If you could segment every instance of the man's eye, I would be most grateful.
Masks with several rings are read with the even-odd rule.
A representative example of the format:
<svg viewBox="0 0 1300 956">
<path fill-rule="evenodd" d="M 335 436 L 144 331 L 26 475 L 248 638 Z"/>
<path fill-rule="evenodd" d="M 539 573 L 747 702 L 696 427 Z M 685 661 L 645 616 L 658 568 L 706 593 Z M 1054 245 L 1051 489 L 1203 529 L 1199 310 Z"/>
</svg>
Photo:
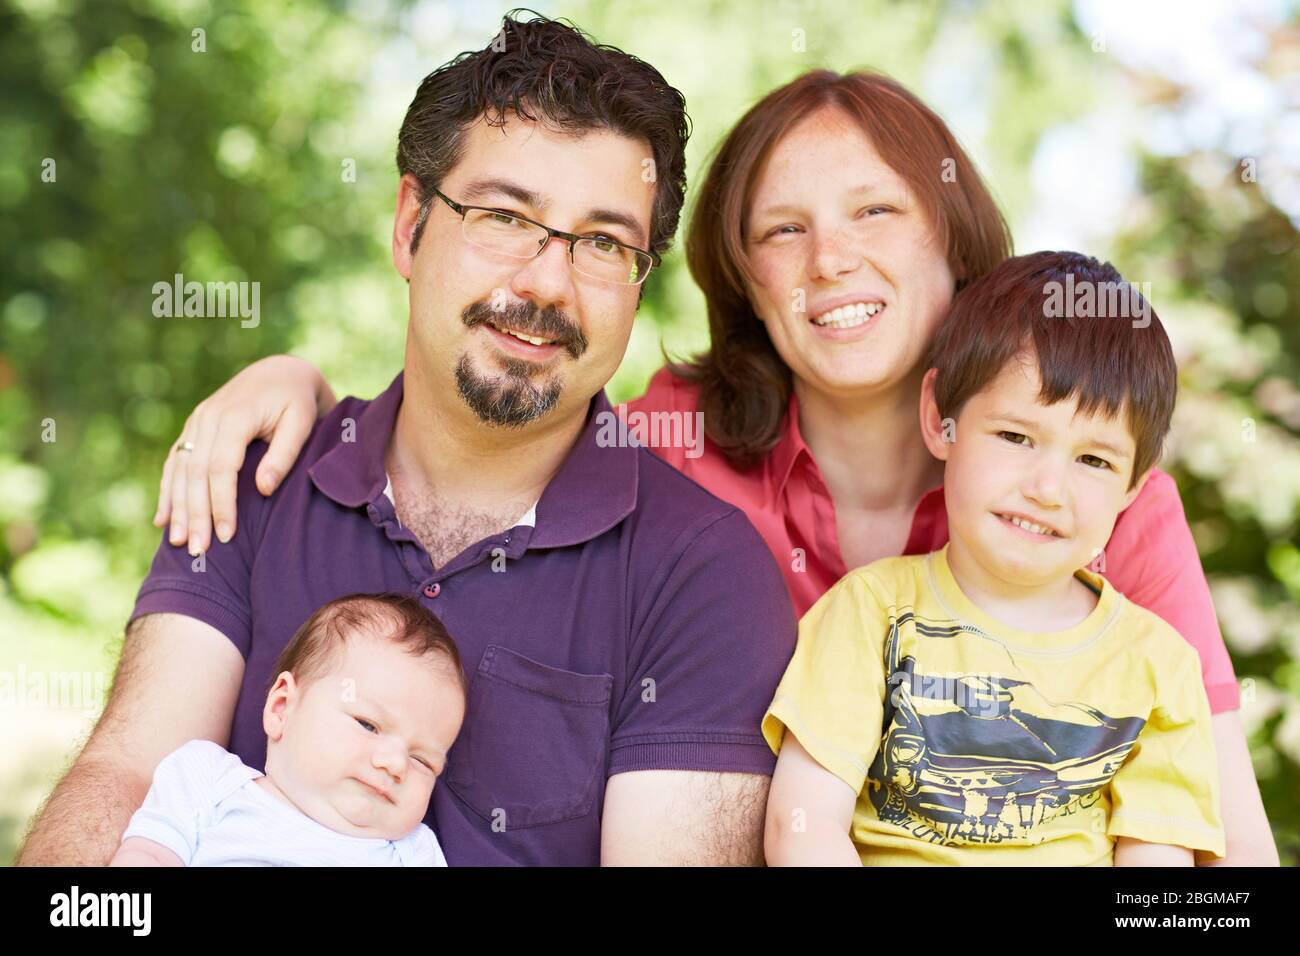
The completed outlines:
<svg viewBox="0 0 1300 956">
<path fill-rule="evenodd" d="M 489 216 L 490 221 L 497 225 L 508 226 L 520 225 L 520 221 L 514 217 L 503 213 L 491 212 Z"/>
<path fill-rule="evenodd" d="M 605 255 L 616 255 L 620 253 L 622 247 L 615 240 L 602 236 L 590 237 L 590 243 L 594 250 Z"/>
<path fill-rule="evenodd" d="M 1029 443 L 1028 437 L 1022 434 L 1008 431 L 1000 431 L 999 436 L 1014 444 L 1025 445 Z"/>
<path fill-rule="evenodd" d="M 1079 459 L 1091 467 L 1109 470 L 1112 466 L 1105 460 L 1093 455 L 1084 455 Z"/>
<path fill-rule="evenodd" d="M 377 729 L 373 724 L 361 718 L 354 718 L 358 723 L 369 730 L 373 732 Z"/>
</svg>

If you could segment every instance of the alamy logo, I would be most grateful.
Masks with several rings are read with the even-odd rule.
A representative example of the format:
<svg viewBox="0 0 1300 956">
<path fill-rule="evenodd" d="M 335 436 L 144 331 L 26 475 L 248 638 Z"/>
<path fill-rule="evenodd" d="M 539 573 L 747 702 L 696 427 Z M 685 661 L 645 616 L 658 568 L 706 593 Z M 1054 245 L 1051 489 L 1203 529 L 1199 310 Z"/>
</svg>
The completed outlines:
<svg viewBox="0 0 1300 956">
<path fill-rule="evenodd" d="M 704 425 L 703 412 L 659 411 L 628 411 L 626 404 L 620 404 L 615 411 L 598 412 L 596 443 L 600 447 L 648 446 L 654 448 L 685 448 L 685 458 L 697 459 L 703 454 Z"/>
<path fill-rule="evenodd" d="M 1067 273 L 1065 283 L 1054 281 L 1044 283 L 1044 316 L 1050 318 L 1093 318 L 1097 317 L 1134 319 L 1132 327 L 1145 328 L 1150 325 L 1151 310 L 1149 305 L 1150 283 L 1145 282 L 1138 285 L 1126 282 L 1094 282 L 1086 280 L 1076 283 L 1074 274 Z"/>
<path fill-rule="evenodd" d="M 58 927 L 130 926 L 135 936 L 148 936 L 151 930 L 151 894 L 147 892 L 139 893 L 94 893 L 80 894 L 78 885 L 72 885 L 70 893 L 56 893 L 51 898 L 50 925 Z"/>
<path fill-rule="evenodd" d="M 160 281 L 151 286 L 154 297 L 152 312 L 155 317 L 224 317 L 237 315 L 243 319 L 240 324 L 242 328 L 256 328 L 260 321 L 260 282 L 209 282 L 205 284 L 195 281 L 186 282 L 182 274 L 176 273 L 173 283 Z"/>
</svg>

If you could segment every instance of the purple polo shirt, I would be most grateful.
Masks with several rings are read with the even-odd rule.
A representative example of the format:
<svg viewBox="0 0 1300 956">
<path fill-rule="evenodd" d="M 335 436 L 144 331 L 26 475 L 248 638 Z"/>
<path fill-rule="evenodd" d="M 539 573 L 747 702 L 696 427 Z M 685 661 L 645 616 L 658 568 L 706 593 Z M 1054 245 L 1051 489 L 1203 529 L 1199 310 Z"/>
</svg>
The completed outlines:
<svg viewBox="0 0 1300 956">
<path fill-rule="evenodd" d="M 170 611 L 205 621 L 229 637 L 246 661 L 228 748 L 250 766 L 264 770 L 266 745 L 261 716 L 275 660 L 302 622 L 321 604 L 349 593 L 395 591 L 414 595 L 443 622 L 458 644 L 470 682 L 466 721 L 435 787 L 425 822 L 436 832 L 450 865 L 598 864 L 605 780 L 616 773 L 653 769 L 771 773 L 775 762 L 758 728 L 794 648 L 797 620 L 771 553 L 742 512 L 710 494 L 645 448 L 599 441 L 610 405 L 603 392 L 593 399 L 586 426 L 536 505 L 536 526 L 519 525 L 470 546 L 439 570 L 411 532 L 400 525 L 385 489 L 384 453 L 403 394 L 402 374 L 374 401 L 346 398 L 317 424 L 297 463 L 275 494 L 265 499 L 254 487 L 254 473 L 267 446 L 259 441 L 249 451 L 238 484 L 239 531 L 228 545 L 214 540 L 201 571 L 184 549 L 162 540 L 131 617 Z"/>
</svg>

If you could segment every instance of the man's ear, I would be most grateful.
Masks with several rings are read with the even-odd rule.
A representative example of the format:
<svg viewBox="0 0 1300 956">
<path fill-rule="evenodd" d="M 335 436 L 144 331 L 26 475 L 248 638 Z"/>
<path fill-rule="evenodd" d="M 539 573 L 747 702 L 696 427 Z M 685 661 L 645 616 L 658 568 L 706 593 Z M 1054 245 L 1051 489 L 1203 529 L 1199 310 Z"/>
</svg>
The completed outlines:
<svg viewBox="0 0 1300 956">
<path fill-rule="evenodd" d="M 408 173 L 402 176 L 399 182 L 396 200 L 396 209 L 392 239 L 392 251 L 393 261 L 398 273 L 409 282 L 411 276 L 414 253 L 411 248 L 413 235 L 420 216 L 421 190 L 415 177 Z"/>
<path fill-rule="evenodd" d="M 1154 470 L 1154 465 L 1145 472 L 1125 495 L 1121 511 L 1128 508 L 1139 495 Z"/>
<path fill-rule="evenodd" d="M 954 420 L 941 418 L 935 398 L 935 384 L 937 377 L 937 369 L 931 368 L 924 375 L 922 384 L 920 402 L 920 421 L 923 438 L 928 449 L 935 458 L 946 461 L 948 457 L 950 446 L 956 439 L 956 429 Z"/>
<path fill-rule="evenodd" d="M 263 728 L 269 740 L 278 741 L 284 732 L 285 714 L 291 699 L 297 696 L 301 689 L 291 672 L 283 671 L 278 676 L 265 702 L 263 714 Z"/>
</svg>

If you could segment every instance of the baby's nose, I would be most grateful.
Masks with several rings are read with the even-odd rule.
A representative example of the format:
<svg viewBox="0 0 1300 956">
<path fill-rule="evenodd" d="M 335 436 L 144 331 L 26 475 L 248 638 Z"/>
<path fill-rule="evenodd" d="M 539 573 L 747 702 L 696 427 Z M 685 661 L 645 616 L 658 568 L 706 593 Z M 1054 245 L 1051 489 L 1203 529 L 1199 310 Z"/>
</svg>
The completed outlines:
<svg viewBox="0 0 1300 956">
<path fill-rule="evenodd" d="M 386 747 L 376 751 L 373 762 L 375 766 L 388 772 L 399 781 L 403 778 L 406 762 L 406 754 L 397 747 Z"/>
</svg>

